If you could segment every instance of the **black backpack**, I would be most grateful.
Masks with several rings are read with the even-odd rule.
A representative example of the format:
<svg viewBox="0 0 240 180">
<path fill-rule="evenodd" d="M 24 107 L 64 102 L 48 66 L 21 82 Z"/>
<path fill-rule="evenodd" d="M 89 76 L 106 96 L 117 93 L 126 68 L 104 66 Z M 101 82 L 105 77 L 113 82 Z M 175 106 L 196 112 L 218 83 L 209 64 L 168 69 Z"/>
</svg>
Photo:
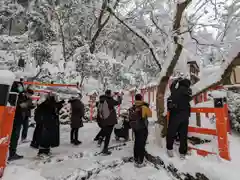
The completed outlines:
<svg viewBox="0 0 240 180">
<path fill-rule="evenodd" d="M 134 130 L 138 130 L 146 128 L 145 120 L 142 117 L 142 106 L 137 106 L 135 105 L 129 109 L 129 123 L 130 127 Z"/>
</svg>

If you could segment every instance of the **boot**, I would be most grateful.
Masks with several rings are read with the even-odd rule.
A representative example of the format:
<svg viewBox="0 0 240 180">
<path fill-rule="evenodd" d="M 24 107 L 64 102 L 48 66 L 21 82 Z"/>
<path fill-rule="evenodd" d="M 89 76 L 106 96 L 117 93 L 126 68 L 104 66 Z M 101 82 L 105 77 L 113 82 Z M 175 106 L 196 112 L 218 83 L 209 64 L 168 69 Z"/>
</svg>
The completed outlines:
<svg viewBox="0 0 240 180">
<path fill-rule="evenodd" d="M 76 145 L 80 145 L 82 142 L 78 140 L 74 140 L 74 143 L 72 144 Z"/>
<path fill-rule="evenodd" d="M 167 150 L 167 153 L 170 158 L 174 157 L 173 150 Z"/>
<path fill-rule="evenodd" d="M 102 145 L 103 139 L 104 138 L 99 138 L 98 141 L 98 146 L 100 147 Z"/>
<path fill-rule="evenodd" d="M 186 155 L 184 154 L 180 154 L 180 158 L 181 160 L 185 160 L 186 159 Z"/>
<path fill-rule="evenodd" d="M 104 149 L 102 152 L 103 155 L 107 156 L 112 154 L 112 152 L 107 149 Z"/>
<path fill-rule="evenodd" d="M 16 160 L 23 159 L 24 156 L 20 155 L 19 156 L 16 152 L 15 154 L 9 156 L 8 161 L 12 161 Z"/>
<path fill-rule="evenodd" d="M 143 160 L 143 162 L 135 161 L 134 166 L 138 168 L 141 168 L 146 166 L 146 164 Z"/>
<path fill-rule="evenodd" d="M 35 143 L 31 143 L 30 146 L 31 148 L 38 149 L 39 146 Z"/>
</svg>

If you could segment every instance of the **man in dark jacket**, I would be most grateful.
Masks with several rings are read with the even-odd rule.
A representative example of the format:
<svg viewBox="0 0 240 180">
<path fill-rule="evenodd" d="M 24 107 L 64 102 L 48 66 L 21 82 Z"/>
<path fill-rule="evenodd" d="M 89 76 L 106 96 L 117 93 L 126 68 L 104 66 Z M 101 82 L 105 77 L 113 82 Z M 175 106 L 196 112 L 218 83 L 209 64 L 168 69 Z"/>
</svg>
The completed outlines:
<svg viewBox="0 0 240 180">
<path fill-rule="evenodd" d="M 19 138 L 22 124 L 25 116 L 25 112 L 31 107 L 32 103 L 32 101 L 28 99 L 24 93 L 24 87 L 22 83 L 20 82 L 15 81 L 12 86 L 11 88 L 11 92 L 19 93 L 18 94 L 18 99 L 16 107 L 15 115 L 14 120 L 12 132 L 9 149 L 9 160 L 15 160 L 23 158 L 23 156 L 18 155 L 16 152 Z M 10 94 L 9 99 L 10 104 L 12 104 L 13 100 L 12 101 L 12 97 Z"/>
<path fill-rule="evenodd" d="M 172 92 L 170 97 L 171 101 L 168 105 L 168 109 L 170 112 L 169 122 L 168 126 L 167 135 L 167 152 L 169 156 L 169 157 L 173 157 L 173 144 L 176 137 L 177 132 L 179 133 L 180 143 L 179 153 L 181 158 L 184 158 L 188 150 L 187 140 L 188 128 L 189 120 L 191 109 L 190 103 L 192 94 L 192 92 L 190 88 L 191 82 L 187 79 L 183 79 L 178 82 L 179 86 L 176 90 Z"/>
<path fill-rule="evenodd" d="M 116 106 L 120 105 L 122 101 L 122 97 L 120 96 L 118 96 L 118 100 L 117 101 L 113 99 L 111 90 L 107 90 L 104 96 L 101 96 L 99 104 L 103 104 L 106 102 L 108 106 L 109 116 L 104 118 L 105 117 L 100 117 L 100 123 L 102 127 L 102 136 L 104 137 L 100 137 L 103 139 L 98 140 L 101 142 L 104 138 L 104 147 L 102 153 L 105 155 L 110 155 L 111 153 L 108 149 L 108 147 L 113 129 L 115 124 L 117 124 L 117 114 L 115 109 L 115 105 Z M 98 114 L 102 114 L 102 112 L 98 112 Z M 99 111 L 101 111 L 100 109 Z"/>
<path fill-rule="evenodd" d="M 82 143 L 82 142 L 78 140 L 78 136 L 79 128 L 83 127 L 83 123 L 82 119 L 84 116 L 84 105 L 81 100 L 82 96 L 83 95 L 79 94 L 78 97 L 75 97 L 71 100 L 69 102 L 71 105 L 71 135 L 70 133 L 71 144 L 78 145 Z"/>
</svg>

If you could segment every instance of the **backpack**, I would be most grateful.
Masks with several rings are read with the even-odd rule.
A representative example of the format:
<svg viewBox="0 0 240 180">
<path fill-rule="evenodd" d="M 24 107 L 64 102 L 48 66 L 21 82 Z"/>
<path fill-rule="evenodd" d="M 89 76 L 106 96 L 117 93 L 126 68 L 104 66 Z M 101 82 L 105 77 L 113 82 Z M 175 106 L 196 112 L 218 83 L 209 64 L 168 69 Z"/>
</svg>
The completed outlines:
<svg viewBox="0 0 240 180">
<path fill-rule="evenodd" d="M 133 107 L 129 109 L 129 123 L 130 127 L 134 130 L 144 129 L 146 126 L 142 117 L 142 106 L 136 106 L 134 105 Z"/>
<path fill-rule="evenodd" d="M 104 102 L 99 103 L 98 108 L 98 112 L 100 119 L 104 120 L 108 118 L 109 117 L 111 112 L 110 112 L 107 101 L 105 99 Z"/>
</svg>

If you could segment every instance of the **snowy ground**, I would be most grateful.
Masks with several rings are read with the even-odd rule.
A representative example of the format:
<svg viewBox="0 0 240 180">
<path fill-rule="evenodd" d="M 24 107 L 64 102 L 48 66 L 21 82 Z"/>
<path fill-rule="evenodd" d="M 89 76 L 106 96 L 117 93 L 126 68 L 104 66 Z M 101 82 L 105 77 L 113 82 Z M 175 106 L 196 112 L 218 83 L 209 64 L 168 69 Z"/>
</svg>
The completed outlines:
<svg viewBox="0 0 240 180">
<path fill-rule="evenodd" d="M 37 151 L 30 148 L 28 144 L 21 144 L 18 149 L 20 154 L 26 155 L 24 159 L 11 163 L 6 170 L 3 180 L 20 180 L 19 175 L 25 180 L 31 179 L 40 180 L 44 180 L 36 177 L 40 175 L 46 179 L 55 180 L 77 180 L 84 179 L 105 180 L 145 180 L 149 179 L 154 180 L 168 180 L 173 179 L 168 176 L 167 172 L 163 169 L 158 170 L 149 164 L 145 167 L 140 169 L 135 168 L 132 163 L 123 163 L 122 158 L 132 156 L 132 142 L 128 142 L 127 145 L 117 150 L 113 150 L 112 156 L 97 156 L 93 155 L 101 150 L 93 141 L 93 139 L 99 129 L 95 123 L 86 123 L 84 127 L 80 130 L 80 139 L 84 143 L 77 148 L 69 144 L 69 133 L 70 129 L 68 125 L 61 126 L 61 146 L 52 150 L 54 156 L 51 161 L 44 164 L 35 159 Z M 196 172 L 204 173 L 210 180 L 224 180 L 228 179 L 233 180 L 239 180 L 240 174 L 239 170 L 240 160 L 238 154 L 240 151 L 240 138 L 230 136 L 230 142 L 232 161 L 228 162 L 219 159 L 215 156 L 210 156 L 206 158 L 200 157 L 194 153 L 185 160 L 180 162 L 178 155 L 171 159 L 166 156 L 165 149 L 156 147 L 154 135 L 155 135 L 154 127 L 150 127 L 150 135 L 148 140 L 147 151 L 154 155 L 159 156 L 167 163 L 172 163 L 182 172 L 189 172 L 193 174 Z M 113 139 L 110 145 L 111 146 L 118 143 Z M 31 137 L 33 129 L 30 129 L 29 137 Z M 35 171 L 27 170 L 25 169 L 30 169 Z"/>
</svg>

